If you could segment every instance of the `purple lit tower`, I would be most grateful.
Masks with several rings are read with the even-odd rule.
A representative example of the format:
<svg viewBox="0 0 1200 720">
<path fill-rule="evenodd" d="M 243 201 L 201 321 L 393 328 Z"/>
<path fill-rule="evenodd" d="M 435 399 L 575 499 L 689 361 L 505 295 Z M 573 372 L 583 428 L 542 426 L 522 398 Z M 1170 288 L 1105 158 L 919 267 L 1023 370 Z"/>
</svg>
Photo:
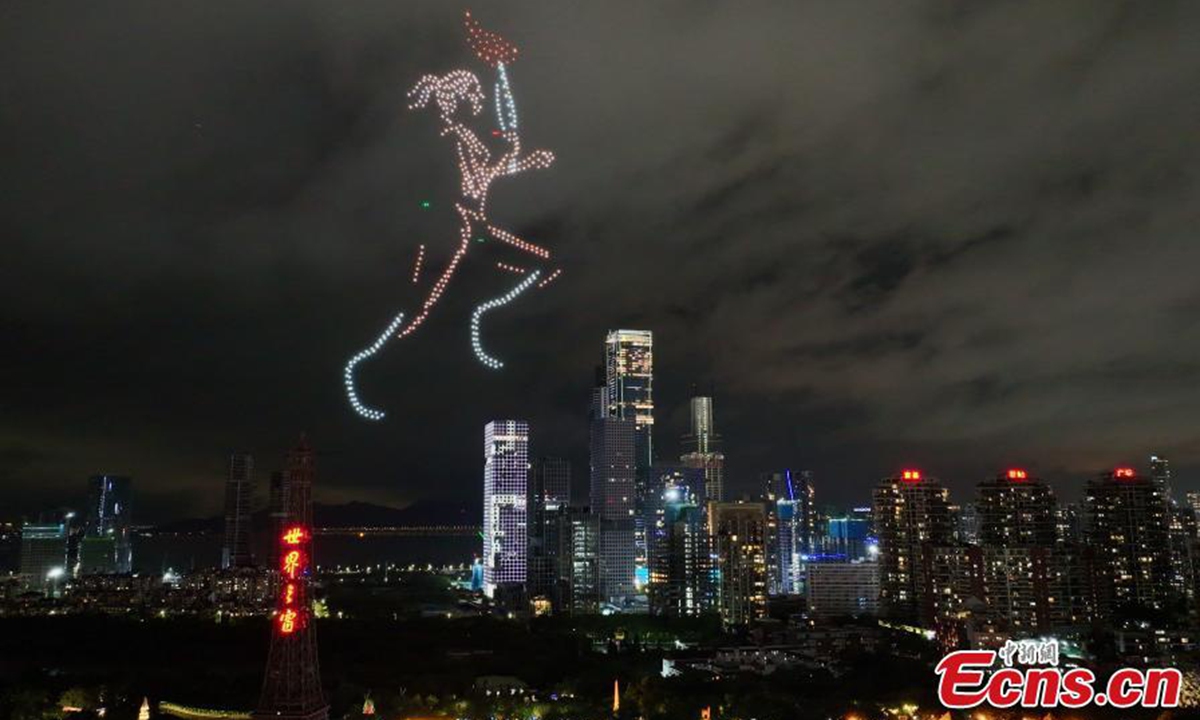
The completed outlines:
<svg viewBox="0 0 1200 720">
<path fill-rule="evenodd" d="M 498 588 L 511 591 L 525 585 L 527 577 L 527 499 L 529 468 L 529 428 L 527 422 L 516 420 L 496 420 L 485 425 L 485 440 L 483 552 L 484 593 L 493 598 Z"/>
</svg>

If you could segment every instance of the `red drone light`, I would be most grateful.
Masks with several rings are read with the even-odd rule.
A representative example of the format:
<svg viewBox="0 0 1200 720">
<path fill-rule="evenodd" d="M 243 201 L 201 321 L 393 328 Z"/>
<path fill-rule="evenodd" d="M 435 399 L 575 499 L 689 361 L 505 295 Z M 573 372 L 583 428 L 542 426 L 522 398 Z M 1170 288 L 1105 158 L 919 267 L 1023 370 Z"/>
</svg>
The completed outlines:
<svg viewBox="0 0 1200 720">
<path fill-rule="evenodd" d="M 1007 472 L 1008 479 L 1015 480 L 1023 480 L 1028 478 L 1028 472 L 1022 469 L 1009 469 Z"/>
<path fill-rule="evenodd" d="M 901 479 L 908 482 L 916 482 L 921 480 L 921 472 L 918 470 L 903 470 L 901 474 Z"/>
<path fill-rule="evenodd" d="M 466 11 L 464 15 L 464 24 L 467 34 L 468 43 L 479 59 L 486 64 L 493 66 L 512 63 L 518 55 L 518 48 L 512 43 L 496 33 L 483 29 L 479 22 L 472 17 L 470 11 Z"/>
<path fill-rule="evenodd" d="M 1114 470 L 1113 474 L 1115 478 L 1131 479 L 1135 477 L 1135 472 L 1133 468 L 1125 467 L 1119 467 Z"/>
</svg>

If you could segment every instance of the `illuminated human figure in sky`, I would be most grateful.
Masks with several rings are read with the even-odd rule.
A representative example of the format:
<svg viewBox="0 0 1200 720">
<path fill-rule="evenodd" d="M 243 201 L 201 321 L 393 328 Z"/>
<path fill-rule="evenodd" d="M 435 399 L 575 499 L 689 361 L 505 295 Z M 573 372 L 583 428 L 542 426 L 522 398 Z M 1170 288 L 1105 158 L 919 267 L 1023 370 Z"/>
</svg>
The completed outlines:
<svg viewBox="0 0 1200 720">
<path fill-rule="evenodd" d="M 525 154 L 522 150 L 515 107 L 506 69 L 516 58 L 517 48 L 498 35 L 482 29 L 468 12 L 464 18 L 469 44 L 480 59 L 496 68 L 495 105 L 498 127 L 492 134 L 503 142 L 505 149 L 495 158 L 491 150 L 463 120 L 480 115 L 486 97 L 477 75 L 465 70 L 423 76 L 408 93 L 409 109 L 436 108 L 441 124 L 440 136 L 453 138 L 462 194 L 455 207 L 459 220 L 458 244 L 441 273 L 425 273 L 425 245 L 419 246 L 411 274 L 411 282 L 423 288 L 424 301 L 414 313 L 399 312 L 371 345 L 354 355 L 345 366 L 344 381 L 348 399 L 355 412 L 369 420 L 383 419 L 385 413 L 360 402 L 353 375 L 357 365 L 377 353 L 389 340 L 405 338 L 422 325 L 447 288 L 474 239 L 492 238 L 528 255 L 522 266 L 497 262 L 498 269 L 520 276 L 520 281 L 505 294 L 477 305 L 471 316 L 470 335 L 473 351 L 483 365 L 497 370 L 503 363 L 482 350 L 479 325 L 485 312 L 508 303 L 532 286 L 543 287 L 560 274 L 549 266 L 550 252 L 491 223 L 487 215 L 488 192 L 496 179 L 550 166 L 555 157 L 544 149 Z"/>
</svg>

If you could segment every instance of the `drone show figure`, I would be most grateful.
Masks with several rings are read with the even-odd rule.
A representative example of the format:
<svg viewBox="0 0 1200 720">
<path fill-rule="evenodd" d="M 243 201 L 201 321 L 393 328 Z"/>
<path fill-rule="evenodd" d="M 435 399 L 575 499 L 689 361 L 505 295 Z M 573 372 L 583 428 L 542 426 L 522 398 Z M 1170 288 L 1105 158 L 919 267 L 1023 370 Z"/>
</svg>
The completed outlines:
<svg viewBox="0 0 1200 720">
<path fill-rule="evenodd" d="M 467 70 L 457 70 L 441 75 L 424 75 L 409 92 L 409 109 L 435 108 L 441 122 L 440 135 L 453 138 L 460 177 L 461 198 L 454 205 L 459 218 L 459 236 L 452 255 L 440 273 L 424 271 L 425 245 L 419 246 L 411 273 L 411 281 L 422 288 L 423 302 L 414 313 L 399 312 L 373 343 L 353 356 L 344 368 L 344 382 L 349 402 L 356 413 L 369 420 L 383 419 L 385 412 L 362 404 L 355 387 L 354 373 L 356 366 L 377 353 L 389 340 L 405 338 L 423 324 L 448 287 L 474 238 L 490 237 L 523 253 L 521 265 L 497 262 L 497 269 L 518 275 L 520 280 L 505 294 L 477 305 L 471 315 L 470 338 L 475 356 L 488 368 L 499 369 L 503 363 L 483 351 L 479 327 L 484 313 L 508 303 L 533 286 L 544 287 L 560 274 L 549 267 L 550 252 L 492 224 L 487 215 L 488 192 L 496 179 L 550 166 L 555 158 L 545 149 L 523 154 L 517 124 L 516 112 L 504 62 L 515 60 L 516 48 L 495 34 L 482 30 L 467 12 L 466 21 L 468 40 L 479 58 L 497 68 L 496 107 L 499 129 L 493 132 L 506 146 L 498 158 L 464 121 L 480 115 L 486 98 L 478 77 Z"/>
</svg>

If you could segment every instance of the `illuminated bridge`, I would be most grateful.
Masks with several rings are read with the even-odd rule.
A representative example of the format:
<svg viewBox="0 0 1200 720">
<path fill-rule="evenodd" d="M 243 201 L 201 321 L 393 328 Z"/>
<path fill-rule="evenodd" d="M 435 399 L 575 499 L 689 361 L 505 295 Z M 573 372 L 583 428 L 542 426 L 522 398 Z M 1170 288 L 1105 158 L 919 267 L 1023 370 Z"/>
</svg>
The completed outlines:
<svg viewBox="0 0 1200 720">
<path fill-rule="evenodd" d="M 432 526 L 377 526 L 318 528 L 314 528 L 314 534 L 320 536 L 347 536 L 370 537 L 405 536 L 414 537 L 459 536 L 465 537 L 478 535 L 482 529 L 477 525 L 436 525 Z"/>
</svg>

